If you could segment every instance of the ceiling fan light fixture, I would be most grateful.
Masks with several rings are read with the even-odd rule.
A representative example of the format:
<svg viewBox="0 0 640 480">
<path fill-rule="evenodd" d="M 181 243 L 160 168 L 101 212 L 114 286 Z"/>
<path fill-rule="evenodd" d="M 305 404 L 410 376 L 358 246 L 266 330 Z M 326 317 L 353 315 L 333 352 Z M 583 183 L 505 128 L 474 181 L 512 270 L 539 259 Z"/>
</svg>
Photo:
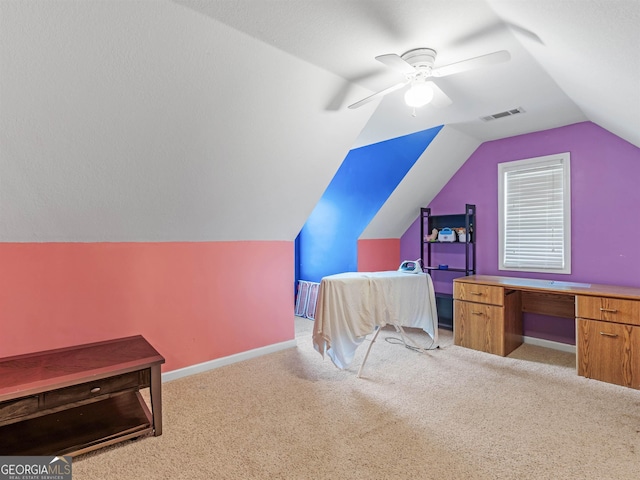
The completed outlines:
<svg viewBox="0 0 640 480">
<path fill-rule="evenodd" d="M 433 99 L 434 93 L 431 87 L 424 82 L 415 82 L 411 87 L 405 94 L 404 98 L 406 104 L 410 107 L 416 108 L 421 107 L 429 103 Z"/>
<path fill-rule="evenodd" d="M 486 66 L 508 61 L 511 57 L 509 52 L 504 50 L 470 58 L 447 65 L 435 67 L 436 51 L 429 48 L 417 48 L 408 51 L 401 55 L 393 54 L 385 54 L 374 57 L 380 62 L 404 75 L 404 81 L 373 94 L 347 107 L 354 109 L 408 85 L 412 85 L 404 96 L 406 104 L 414 109 L 420 107 L 430 103 L 437 108 L 445 107 L 451 104 L 451 100 L 434 81 L 429 80 L 433 77 L 443 77 L 460 73 Z"/>
</svg>

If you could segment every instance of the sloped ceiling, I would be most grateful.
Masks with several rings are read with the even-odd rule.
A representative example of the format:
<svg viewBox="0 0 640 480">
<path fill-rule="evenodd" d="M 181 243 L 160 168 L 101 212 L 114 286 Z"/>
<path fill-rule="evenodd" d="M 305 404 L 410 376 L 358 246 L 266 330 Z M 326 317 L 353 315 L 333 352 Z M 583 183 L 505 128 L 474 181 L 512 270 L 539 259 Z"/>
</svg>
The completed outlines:
<svg viewBox="0 0 640 480">
<path fill-rule="evenodd" d="M 467 150 L 481 142 L 588 120 L 640 147 L 640 66 L 639 43 L 640 3 L 634 0 L 359 0 L 251 0 L 31 1 L 0 1 L 0 241 L 108 241 L 293 240 L 350 149 L 445 124 L 446 138 L 433 144 L 448 154 L 450 165 L 430 172 L 429 189 L 418 198 L 405 194 L 382 209 L 396 219 L 434 196 L 468 155 Z M 441 79 L 439 85 L 455 102 L 444 110 L 427 106 L 411 115 L 398 92 L 353 111 L 344 106 L 399 81 L 398 75 L 373 59 L 378 54 L 404 52 L 417 46 L 436 49 L 438 66 L 506 48 L 511 54 L 511 62 Z M 526 114 L 484 123 L 479 117 L 522 106 Z M 404 225 L 379 230 L 379 236 L 400 235 Z"/>
<path fill-rule="evenodd" d="M 72 242 L 138 241 L 293 240 L 376 106 L 357 112 L 332 111 L 325 108 L 344 81 L 341 77 L 201 14 L 169 1 L 89 1 L 0 2 L 0 241 L 68 241 Z"/>
<path fill-rule="evenodd" d="M 532 31 L 537 32 L 544 42 L 522 41 L 526 49 L 557 85 L 584 114 L 588 119 L 640 148 L 640 54 L 638 50 L 640 43 L 640 3 L 636 0 L 573 0 L 517 2 L 510 2 L 503 0 L 489 0 L 490 6 L 503 18 L 520 25 L 525 25 Z"/>
<path fill-rule="evenodd" d="M 419 215 L 419 208 L 428 205 L 442 188 L 443 180 L 448 181 L 479 146 L 479 141 L 449 126 L 445 126 L 414 165 L 411 171 L 399 185 L 361 235 L 360 239 L 399 238 Z M 460 204 L 465 203 L 462 198 Z"/>
<path fill-rule="evenodd" d="M 375 92 L 401 81 L 402 76 L 374 60 L 375 56 L 387 53 L 402 53 L 412 48 L 427 47 L 437 50 L 436 67 L 499 50 L 509 50 L 511 62 L 439 79 L 439 85 L 455 102 L 444 110 L 426 106 L 413 117 L 401 100 L 403 90 L 385 97 L 356 142 L 356 147 L 443 124 L 452 125 L 482 141 L 491 140 L 587 120 L 605 120 L 609 130 L 636 145 L 640 146 L 640 92 L 637 87 L 640 77 L 639 31 L 640 3 L 635 0 L 371 0 L 351 1 L 237 0 L 233 2 L 198 0 L 174 0 L 226 23 L 263 41 L 322 67 Z M 528 114 L 499 122 L 485 123 L 478 118 L 521 106 Z M 341 107 L 360 99 L 357 93 L 346 92 Z"/>
</svg>

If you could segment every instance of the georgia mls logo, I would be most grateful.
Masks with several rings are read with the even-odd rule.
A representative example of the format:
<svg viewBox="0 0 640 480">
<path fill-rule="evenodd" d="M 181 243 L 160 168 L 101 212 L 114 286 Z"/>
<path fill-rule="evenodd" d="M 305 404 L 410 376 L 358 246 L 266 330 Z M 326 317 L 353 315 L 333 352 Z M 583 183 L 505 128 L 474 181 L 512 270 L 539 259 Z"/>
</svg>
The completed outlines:
<svg viewBox="0 0 640 480">
<path fill-rule="evenodd" d="M 60 474 L 60 475 L 67 474 L 71 474 L 71 465 L 70 461 L 68 461 L 66 457 L 61 457 L 55 456 L 49 463 L 49 470 L 47 473 L 51 475 Z"/>
<path fill-rule="evenodd" d="M 72 462 L 71 457 L 59 456 L 52 457 L 24 456 L 9 456 L 5 457 L 0 457 L 0 480 L 70 480 L 72 473 Z"/>
</svg>

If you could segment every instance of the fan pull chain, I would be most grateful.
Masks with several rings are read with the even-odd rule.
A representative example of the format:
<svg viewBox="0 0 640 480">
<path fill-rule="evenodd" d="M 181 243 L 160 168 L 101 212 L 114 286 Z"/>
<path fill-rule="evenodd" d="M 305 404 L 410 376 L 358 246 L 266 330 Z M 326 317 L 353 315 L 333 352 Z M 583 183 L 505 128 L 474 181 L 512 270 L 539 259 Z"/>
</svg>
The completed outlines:
<svg viewBox="0 0 640 480">
<path fill-rule="evenodd" d="M 416 108 L 414 107 L 413 106 L 412 116 L 415 117 L 417 116 L 416 112 Z"/>
</svg>

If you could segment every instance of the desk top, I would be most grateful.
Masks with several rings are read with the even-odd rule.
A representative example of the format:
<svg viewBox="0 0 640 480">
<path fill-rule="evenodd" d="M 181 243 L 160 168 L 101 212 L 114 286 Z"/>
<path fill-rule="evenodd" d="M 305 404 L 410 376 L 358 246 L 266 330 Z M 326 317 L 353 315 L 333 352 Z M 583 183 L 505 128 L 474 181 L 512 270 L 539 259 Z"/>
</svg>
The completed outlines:
<svg viewBox="0 0 640 480">
<path fill-rule="evenodd" d="M 534 279 L 500 276 L 478 275 L 467 276 L 455 278 L 455 282 L 480 284 L 494 286 L 498 286 L 510 289 L 525 291 L 539 291 L 547 293 L 552 293 L 576 295 L 599 296 L 640 300 L 640 288 L 619 286 L 546 280 L 542 279 Z"/>
<path fill-rule="evenodd" d="M 145 367 L 164 363 L 164 359 L 141 335 L 123 338 L 9 357 L 0 359 L 0 400 L 7 400 L 21 396 L 35 394 L 55 388 L 60 388 L 77 383 L 80 379 L 96 380 L 118 374 L 137 370 Z"/>
</svg>

